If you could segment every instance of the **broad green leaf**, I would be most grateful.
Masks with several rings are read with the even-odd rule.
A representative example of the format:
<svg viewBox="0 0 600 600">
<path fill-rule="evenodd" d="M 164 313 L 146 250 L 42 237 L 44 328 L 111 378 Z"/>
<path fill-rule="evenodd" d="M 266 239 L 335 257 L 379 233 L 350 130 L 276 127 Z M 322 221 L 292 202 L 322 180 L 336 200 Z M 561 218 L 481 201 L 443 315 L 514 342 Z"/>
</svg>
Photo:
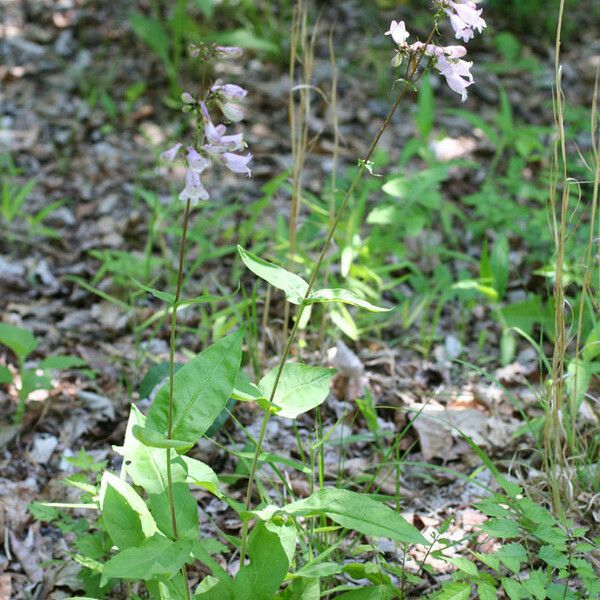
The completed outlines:
<svg viewBox="0 0 600 600">
<path fill-rule="evenodd" d="M 123 472 L 130 476 L 134 483 L 143 488 L 149 493 L 160 493 L 167 488 L 167 474 L 166 451 L 146 446 L 133 436 L 133 427 L 137 425 L 143 427 L 146 421 L 145 417 L 135 405 L 131 405 L 130 414 L 127 426 L 123 447 L 112 447 L 116 452 L 123 456 Z M 171 465 L 173 482 L 185 481 L 187 476 L 187 469 L 181 457 L 172 457 Z"/>
<path fill-rule="evenodd" d="M 497 600 L 497 594 L 496 589 L 493 584 L 482 582 L 477 585 L 478 596 L 479 600 Z"/>
<path fill-rule="evenodd" d="M 184 453 L 188 451 L 193 447 L 193 443 L 174 439 L 170 439 L 155 431 L 139 425 L 134 425 L 132 431 L 134 436 L 145 445 L 154 448 L 166 449 L 171 448 L 181 453 Z"/>
<path fill-rule="evenodd" d="M 239 369 L 231 396 L 231 397 L 237 401 L 248 402 L 264 400 L 269 400 L 265 398 L 258 387 L 250 381 L 244 371 Z"/>
<path fill-rule="evenodd" d="M 502 585 L 506 593 L 510 600 L 519 600 L 522 598 L 526 597 L 525 591 L 520 583 L 517 581 L 505 577 L 501 579 Z"/>
<path fill-rule="evenodd" d="M 289 514 L 325 514 L 333 521 L 345 528 L 355 530 L 365 535 L 392 539 L 403 543 L 428 545 L 429 543 L 420 532 L 397 512 L 386 505 L 363 494 L 344 489 L 324 488 L 303 500 L 294 502 L 285 506 L 282 510 Z"/>
<path fill-rule="evenodd" d="M 469 575 L 473 576 L 477 576 L 478 572 L 477 567 L 474 562 L 464 557 L 450 557 L 446 559 L 446 560 L 455 566 L 461 571 Z"/>
<path fill-rule="evenodd" d="M 121 549 L 140 545 L 145 539 L 154 535 L 157 530 L 157 526 L 144 501 L 129 484 L 105 470 L 101 481 L 100 494 L 100 504 L 104 526 L 114 544 Z"/>
<path fill-rule="evenodd" d="M 238 251 L 242 260 L 249 270 L 276 288 L 284 291 L 287 299 L 290 303 L 298 305 L 302 303 L 308 289 L 308 285 L 306 281 L 300 277 L 272 263 L 266 261 L 238 246 Z"/>
<path fill-rule="evenodd" d="M 36 349 L 38 345 L 37 340 L 29 330 L 9 325 L 4 323 L 0 323 L 0 343 L 12 350 L 21 362 Z"/>
<path fill-rule="evenodd" d="M 512 543 L 503 546 L 498 550 L 496 551 L 495 556 L 511 571 L 517 575 L 519 572 L 521 563 L 527 562 L 527 554 L 524 547 L 520 544 L 516 543 Z"/>
<path fill-rule="evenodd" d="M 549 545 L 541 547 L 538 554 L 539 558 L 552 567 L 560 569 L 566 567 L 568 563 L 568 559 L 566 554 Z"/>
<path fill-rule="evenodd" d="M 536 600 L 543 600 L 547 597 L 546 592 L 547 585 L 550 583 L 550 579 L 549 574 L 539 569 L 530 571 L 527 581 L 522 582 L 524 587 Z"/>
<path fill-rule="evenodd" d="M 37 368 L 45 370 L 46 369 L 68 369 L 87 366 L 86 361 L 78 357 L 66 355 L 64 356 L 51 356 L 39 362 Z"/>
<path fill-rule="evenodd" d="M 163 536 L 156 534 L 138 546 L 125 549 L 118 553 L 105 564 L 100 585 L 104 585 L 111 579 L 142 580 L 150 580 L 160 577 L 169 578 L 177 574 L 186 561 L 191 551 L 192 542 L 188 540 L 173 541 Z"/>
<path fill-rule="evenodd" d="M 362 587 L 355 590 L 349 591 L 336 596 L 337 600 L 390 600 L 396 597 L 394 590 L 390 586 L 382 585 L 376 586 Z"/>
<path fill-rule="evenodd" d="M 498 557 L 494 554 L 479 553 L 475 552 L 475 556 L 484 564 L 497 573 L 500 571 L 500 561 Z"/>
<path fill-rule="evenodd" d="M 182 459 L 187 469 L 187 475 L 186 482 L 206 489 L 215 495 L 221 496 L 219 489 L 219 479 L 213 469 L 204 463 L 196 459 L 187 456 L 183 456 Z"/>
<path fill-rule="evenodd" d="M 172 306 L 175 302 L 175 295 L 171 293 L 159 291 L 154 288 L 145 285 L 140 282 L 134 278 L 130 277 L 135 286 L 161 300 Z"/>
<path fill-rule="evenodd" d="M 323 403 L 328 395 L 334 370 L 325 368 L 308 366 L 298 363 L 289 362 L 284 365 L 274 397 L 273 402 L 279 409 L 278 416 L 294 419 L 299 415 L 308 411 Z M 270 399 L 277 372 L 277 367 L 267 373 L 260 382 L 258 386 L 263 395 Z"/>
<path fill-rule="evenodd" d="M 282 593 L 276 597 L 279 600 L 320 600 L 321 596 L 321 591 L 320 580 L 316 578 L 298 577 L 292 581 Z"/>
<path fill-rule="evenodd" d="M 230 397 L 241 361 L 243 331 L 239 330 L 208 347 L 178 371 L 174 378 L 173 438 L 196 443 L 210 427 L 226 405 Z M 169 387 L 167 383 L 158 393 L 147 416 L 146 427 L 165 434 L 168 430 L 169 410 Z"/>
<path fill-rule="evenodd" d="M 295 573 L 295 576 L 300 577 L 317 578 L 328 577 L 342 573 L 342 565 L 337 562 L 322 562 L 305 566 Z"/>
<path fill-rule="evenodd" d="M 249 540 L 248 552 L 251 563 L 241 568 L 234 580 L 234 594 L 235 600 L 271 600 L 284 580 L 289 567 L 289 561 L 278 534 L 268 530 L 265 523 L 259 522 L 252 531 Z"/>
<path fill-rule="evenodd" d="M 10 370 L 6 367 L 2 365 L 0 365 L 0 384 L 8 384 L 12 382 L 13 380 L 12 374 Z"/>
<path fill-rule="evenodd" d="M 493 517 L 479 527 L 491 537 L 502 539 L 515 538 L 519 536 L 519 529 L 518 525 L 514 520 L 507 518 L 501 518 Z"/>
<path fill-rule="evenodd" d="M 445 585 L 437 596 L 436 594 L 436 600 L 469 600 L 471 593 L 471 588 L 470 584 L 463 582 L 453 582 Z"/>
<path fill-rule="evenodd" d="M 176 510 L 176 515 L 177 531 L 179 538 L 183 539 L 194 540 L 198 539 L 198 507 L 196 499 L 193 497 L 186 483 L 174 483 L 173 488 L 174 503 Z M 176 537 L 173 531 L 173 525 L 170 510 L 169 492 L 166 490 L 159 494 L 150 494 L 148 498 L 149 509 L 155 520 L 160 531 L 170 538 L 174 540 Z"/>
<path fill-rule="evenodd" d="M 351 291 L 339 288 L 337 289 L 322 289 L 312 292 L 306 300 L 305 304 L 325 303 L 338 302 L 355 306 L 365 309 L 371 312 L 387 312 L 393 309 L 379 307 L 363 299 Z"/>
</svg>

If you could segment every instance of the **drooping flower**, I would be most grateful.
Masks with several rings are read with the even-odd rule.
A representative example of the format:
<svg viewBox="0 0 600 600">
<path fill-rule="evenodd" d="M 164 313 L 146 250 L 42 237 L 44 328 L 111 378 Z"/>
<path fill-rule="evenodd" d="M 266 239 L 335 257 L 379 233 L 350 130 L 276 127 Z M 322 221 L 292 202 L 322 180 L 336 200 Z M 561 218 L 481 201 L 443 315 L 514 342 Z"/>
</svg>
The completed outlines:
<svg viewBox="0 0 600 600">
<path fill-rule="evenodd" d="M 215 49 L 219 57 L 232 59 L 236 58 L 240 58 L 243 54 L 243 50 L 239 47 L 221 46 L 216 46 Z"/>
<path fill-rule="evenodd" d="M 211 93 L 217 94 L 221 96 L 227 101 L 240 100 L 246 97 L 248 92 L 240 86 L 233 84 L 224 84 L 221 80 L 217 80 L 211 88 Z"/>
<path fill-rule="evenodd" d="M 448 59 L 445 54 L 440 53 L 437 57 L 436 67 L 440 73 L 445 78 L 447 83 L 451 90 L 459 94 L 463 102 L 467 99 L 467 88 L 474 83 L 474 79 L 470 71 L 474 63 L 460 59 Z"/>
<path fill-rule="evenodd" d="M 251 178 L 251 171 L 247 164 L 253 159 L 252 154 L 242 155 L 226 152 L 221 156 L 222 163 L 231 171 L 235 173 L 246 174 Z"/>
<path fill-rule="evenodd" d="M 242 87 L 232 84 L 223 84 L 222 80 L 217 80 L 211 88 L 211 92 L 215 99 L 218 106 L 227 119 L 233 122 L 238 122 L 244 119 L 244 113 L 240 103 L 247 95 L 247 91 Z"/>
<path fill-rule="evenodd" d="M 176 143 L 176 144 L 161 154 L 161 159 L 167 161 L 173 161 L 176 159 L 179 152 L 183 145 L 182 143 Z"/>
<path fill-rule="evenodd" d="M 199 153 L 191 146 L 187 146 L 187 156 L 186 158 L 189 169 L 199 174 L 203 173 L 211 165 L 211 161 L 204 157 Z"/>
<path fill-rule="evenodd" d="M 185 186 L 179 195 L 179 199 L 183 201 L 191 201 L 192 205 L 194 205 L 200 200 L 209 200 L 209 195 L 208 193 L 202 184 L 199 173 L 188 167 L 185 174 Z"/>
<path fill-rule="evenodd" d="M 406 29 L 405 22 L 403 21 L 398 22 L 394 20 L 391 22 L 390 29 L 384 35 L 390 35 L 395 43 L 400 46 L 406 45 L 406 41 L 410 36 L 409 32 Z"/>
<path fill-rule="evenodd" d="M 444 11 L 449 17 L 456 38 L 467 42 L 474 38 L 474 29 L 481 33 L 486 26 L 486 22 L 481 16 L 483 9 L 477 9 L 477 5 L 470 0 L 442 0 Z"/>
</svg>

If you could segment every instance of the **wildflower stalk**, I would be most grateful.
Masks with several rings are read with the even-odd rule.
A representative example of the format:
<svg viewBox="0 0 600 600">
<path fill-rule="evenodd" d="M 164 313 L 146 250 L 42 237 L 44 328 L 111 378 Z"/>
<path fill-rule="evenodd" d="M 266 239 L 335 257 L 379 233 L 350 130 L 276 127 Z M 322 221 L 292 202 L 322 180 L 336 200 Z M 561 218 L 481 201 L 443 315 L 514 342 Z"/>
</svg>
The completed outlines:
<svg viewBox="0 0 600 600">
<path fill-rule="evenodd" d="M 175 296 L 172 308 L 170 339 L 169 370 L 169 400 L 168 429 L 167 438 L 172 440 L 173 434 L 174 392 L 174 381 L 175 351 L 177 312 L 183 281 L 183 267 L 185 255 L 185 245 L 190 214 L 191 204 L 189 197 L 186 202 L 183 223 L 182 233 L 180 242 L 178 275 Z M 177 519 L 175 508 L 171 463 L 171 448 L 166 448 L 167 472 L 167 480 L 169 507 L 174 538 L 178 539 Z M 182 568 L 186 597 L 191 600 L 186 568 L 185 563 Z"/>
<path fill-rule="evenodd" d="M 413 79 L 417 71 L 424 53 L 420 52 L 410 66 L 408 76 L 403 82 L 403 87 L 375 137 L 372 142 L 364 160 L 362 160 L 335 216 L 329 227 L 324 243 L 316 263 L 312 271 L 304 297 L 298 308 L 296 318 L 279 361 L 273 386 L 269 398 L 269 406 L 272 405 L 285 363 L 289 355 L 296 336 L 303 313 L 307 305 L 306 302 L 311 293 L 334 234 L 344 213 L 349 201 L 369 164 L 383 134 L 386 130 L 407 92 L 413 89 L 414 83 Z M 266 410 L 263 419 L 249 473 L 244 507 L 246 511 L 250 510 L 251 498 L 260 454 L 271 414 L 270 410 Z M 243 566 L 245 560 L 249 522 L 245 521 L 243 525 L 240 555 L 240 566 Z M 426 44 L 430 41 L 435 31 L 432 31 Z"/>
</svg>

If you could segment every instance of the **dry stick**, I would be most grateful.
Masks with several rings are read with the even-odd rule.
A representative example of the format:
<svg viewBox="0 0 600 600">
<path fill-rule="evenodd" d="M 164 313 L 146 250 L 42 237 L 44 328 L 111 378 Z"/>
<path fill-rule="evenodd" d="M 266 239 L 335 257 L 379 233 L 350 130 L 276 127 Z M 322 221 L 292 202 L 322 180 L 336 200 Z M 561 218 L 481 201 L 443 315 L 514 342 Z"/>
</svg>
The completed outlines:
<svg viewBox="0 0 600 600">
<path fill-rule="evenodd" d="M 592 120 L 591 124 L 592 146 L 595 152 L 594 183 L 592 198 L 592 207 L 590 219 L 590 231 L 587 249 L 587 255 L 585 259 L 585 271 L 580 302 L 575 355 L 576 364 L 578 364 L 581 348 L 581 338 L 583 327 L 583 319 L 586 295 L 591 293 L 592 278 L 593 270 L 592 263 L 593 251 L 595 243 L 596 215 L 599 197 L 600 179 L 600 148 L 598 148 L 598 142 L 596 130 L 596 120 L 598 116 L 598 102 L 600 71 L 600 66 L 596 73 L 595 89 L 592 108 Z M 576 375 L 573 382 L 573 405 L 571 408 L 571 429 L 574 433 L 576 426 L 576 421 L 578 386 L 578 376 Z"/>
<path fill-rule="evenodd" d="M 169 400 L 168 431 L 167 438 L 172 440 L 173 434 L 174 392 L 174 367 L 175 345 L 177 311 L 183 280 L 183 267 L 185 251 L 185 244 L 189 220 L 191 204 L 190 198 L 186 203 L 183 224 L 182 234 L 180 243 L 178 277 L 175 298 L 173 302 L 171 323 L 170 340 L 169 371 Z M 178 540 L 177 522 L 175 510 L 171 463 L 171 448 L 166 448 L 167 468 L 167 481 L 170 513 L 174 538 Z M 186 564 L 181 568 L 186 592 L 186 597 L 190 600 L 191 596 L 188 582 Z"/>
<path fill-rule="evenodd" d="M 315 266 L 312 271 L 304 297 L 299 306 L 294 324 L 279 362 L 272 390 L 269 399 L 269 407 L 272 404 L 286 360 L 289 354 L 296 335 L 303 312 L 307 305 L 306 301 L 311 293 L 322 263 L 331 243 L 332 238 L 350 199 L 376 149 L 383 134 L 404 97 L 407 91 L 411 89 L 410 83 L 420 63 L 420 59 L 415 61 L 410 73 L 408 81 L 404 81 L 404 86 L 371 145 L 365 159 L 361 162 L 356 174 L 329 229 L 323 246 Z M 250 508 L 251 497 L 259 456 L 271 413 L 267 410 L 264 416 L 249 474 L 245 503 L 244 507 L 247 512 Z M 246 546 L 249 523 L 245 521 L 243 525 L 240 558 L 240 565 L 243 566 L 245 560 Z"/>
</svg>

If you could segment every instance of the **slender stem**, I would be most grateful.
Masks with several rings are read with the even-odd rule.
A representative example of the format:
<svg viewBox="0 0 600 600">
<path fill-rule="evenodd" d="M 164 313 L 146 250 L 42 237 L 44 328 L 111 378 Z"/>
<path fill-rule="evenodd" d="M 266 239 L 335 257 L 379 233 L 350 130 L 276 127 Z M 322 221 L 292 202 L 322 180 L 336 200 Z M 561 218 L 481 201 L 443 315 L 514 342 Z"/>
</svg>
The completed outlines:
<svg viewBox="0 0 600 600">
<path fill-rule="evenodd" d="M 269 400 L 269 405 L 271 405 L 281 377 L 282 372 L 296 336 L 303 312 L 307 305 L 306 301 L 311 293 L 322 264 L 334 234 L 351 197 L 364 173 L 384 132 L 390 123 L 392 118 L 410 87 L 409 84 L 405 84 L 373 141 L 365 158 L 361 163 L 335 217 L 331 223 L 322 249 L 312 272 L 303 300 L 299 306 L 293 327 L 288 337 L 286 345 L 281 355 Z M 264 416 L 249 474 L 244 507 L 247 512 L 250 508 L 251 499 L 259 457 L 266 432 L 271 413 L 268 409 Z M 241 548 L 241 566 L 244 563 L 248 530 L 248 520 L 243 524 Z M 415 65 L 411 73 L 412 78 L 418 65 Z"/>
<path fill-rule="evenodd" d="M 174 376 L 177 312 L 183 281 L 183 269 L 185 254 L 185 245 L 190 214 L 191 202 L 188 198 L 186 203 L 183 224 L 182 234 L 180 243 L 178 275 L 176 291 L 172 309 L 170 339 L 169 372 L 169 400 L 168 429 L 167 438 L 172 440 L 173 434 L 174 396 Z M 170 514 L 174 538 L 178 539 L 177 519 L 175 509 L 174 495 L 171 464 L 171 448 L 166 448 L 167 472 L 167 482 Z M 186 593 L 188 600 L 191 598 L 187 576 L 186 566 L 184 564 L 182 571 Z"/>
</svg>

